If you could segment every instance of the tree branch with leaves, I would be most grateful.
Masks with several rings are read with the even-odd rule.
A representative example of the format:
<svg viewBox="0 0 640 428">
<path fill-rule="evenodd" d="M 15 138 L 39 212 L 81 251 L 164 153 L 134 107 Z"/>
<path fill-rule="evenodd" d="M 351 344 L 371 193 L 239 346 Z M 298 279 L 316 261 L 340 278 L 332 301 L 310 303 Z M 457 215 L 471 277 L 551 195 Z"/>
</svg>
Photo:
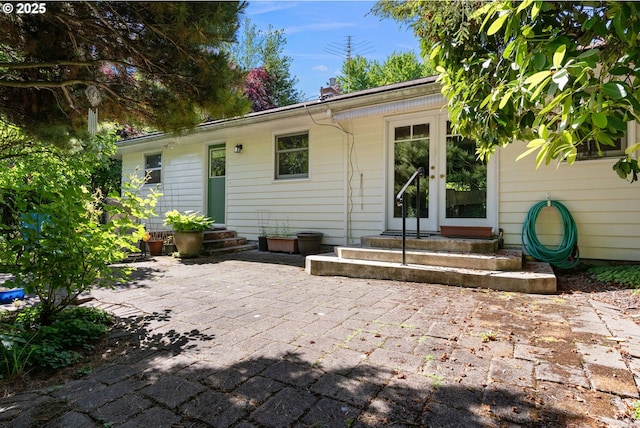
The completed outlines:
<svg viewBox="0 0 640 428">
<path fill-rule="evenodd" d="M 244 72 L 233 67 L 224 46 L 234 41 L 238 23 L 238 16 L 245 6 L 244 2 L 55 2 L 48 4 L 46 14 L 1 14 L 0 21 L 3 31 L 0 36 L 0 115 L 5 121 L 16 125 L 38 140 L 65 142 L 71 138 L 81 136 L 86 128 L 88 101 L 84 91 L 90 85 L 96 86 L 101 93 L 102 103 L 99 107 L 101 117 L 113 122 L 147 126 L 166 132 L 179 131 L 196 125 L 209 118 L 222 118 L 248 112 L 248 103 L 243 94 Z"/>
<path fill-rule="evenodd" d="M 593 145 L 600 151 L 612 146 L 626 133 L 628 121 L 640 119 L 640 39 L 640 4 L 631 2 L 553 2 L 526 0 L 521 2 L 497 1 L 486 3 L 474 1 L 416 2 L 379 1 L 374 10 L 379 15 L 391 17 L 411 26 L 422 41 L 423 53 L 434 62 L 448 102 L 450 116 L 456 132 L 478 141 L 478 154 L 486 159 L 498 148 L 519 140 L 528 143 L 522 156 L 536 154 L 536 165 L 558 162 L 574 163 L 581 145 Z M 614 165 L 614 170 L 623 178 L 630 176 L 632 182 L 637 179 L 638 165 L 633 155 L 640 146 L 631 141 L 624 157 Z"/>
</svg>

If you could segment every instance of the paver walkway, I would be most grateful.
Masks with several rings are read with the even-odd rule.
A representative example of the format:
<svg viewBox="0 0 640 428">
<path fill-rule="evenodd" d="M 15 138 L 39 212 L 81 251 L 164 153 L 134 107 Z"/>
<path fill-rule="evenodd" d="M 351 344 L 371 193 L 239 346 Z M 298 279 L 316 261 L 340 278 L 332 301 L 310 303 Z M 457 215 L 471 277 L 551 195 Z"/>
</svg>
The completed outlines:
<svg viewBox="0 0 640 428">
<path fill-rule="evenodd" d="M 94 291 L 94 303 L 124 318 L 127 329 L 116 333 L 132 344 L 127 353 L 83 377 L 49 389 L 24 393 L 0 400 L 0 425 L 15 427 L 305 427 L 512 427 L 525 426 L 564 427 L 637 426 L 630 409 L 639 398 L 640 358 L 640 327 L 620 316 L 615 308 L 589 300 L 587 295 L 539 296 L 400 282 L 309 276 L 303 271 L 303 256 L 249 252 L 223 257 L 182 261 L 165 256 L 137 264 L 138 273 L 128 286 Z"/>
</svg>

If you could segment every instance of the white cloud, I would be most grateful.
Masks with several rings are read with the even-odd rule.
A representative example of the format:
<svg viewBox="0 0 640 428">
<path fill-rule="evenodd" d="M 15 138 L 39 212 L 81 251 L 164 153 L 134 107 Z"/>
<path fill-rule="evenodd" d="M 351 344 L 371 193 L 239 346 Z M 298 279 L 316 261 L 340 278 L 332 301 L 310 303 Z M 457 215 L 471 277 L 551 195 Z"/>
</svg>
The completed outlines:
<svg viewBox="0 0 640 428">
<path fill-rule="evenodd" d="M 299 3 L 292 1 L 253 1 L 250 8 L 245 9 L 245 14 L 250 15 L 259 15 L 263 14 L 277 11 L 287 9 L 295 8 Z"/>
<path fill-rule="evenodd" d="M 328 71 L 328 67 L 324 65 L 319 65 L 312 67 L 312 70 L 321 72 L 325 72 Z"/>
</svg>

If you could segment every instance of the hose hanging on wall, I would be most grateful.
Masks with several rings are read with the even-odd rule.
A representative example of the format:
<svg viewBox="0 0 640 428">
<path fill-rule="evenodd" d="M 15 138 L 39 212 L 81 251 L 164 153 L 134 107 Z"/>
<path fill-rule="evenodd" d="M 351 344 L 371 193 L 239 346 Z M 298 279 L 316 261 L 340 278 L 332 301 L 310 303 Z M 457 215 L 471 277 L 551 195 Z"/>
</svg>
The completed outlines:
<svg viewBox="0 0 640 428">
<path fill-rule="evenodd" d="M 577 243 L 578 237 L 576 225 L 571 215 L 567 209 L 561 202 L 548 200 L 536 203 L 529 211 L 525 219 L 522 230 L 522 241 L 523 247 L 527 253 L 539 260 L 550 264 L 555 267 L 563 269 L 568 269 L 573 267 L 579 262 L 579 251 Z M 539 212 L 546 206 L 552 206 L 557 209 L 561 217 L 563 230 L 562 239 L 559 245 L 554 249 L 548 248 L 541 244 L 537 237 L 536 230 L 536 223 Z"/>
</svg>

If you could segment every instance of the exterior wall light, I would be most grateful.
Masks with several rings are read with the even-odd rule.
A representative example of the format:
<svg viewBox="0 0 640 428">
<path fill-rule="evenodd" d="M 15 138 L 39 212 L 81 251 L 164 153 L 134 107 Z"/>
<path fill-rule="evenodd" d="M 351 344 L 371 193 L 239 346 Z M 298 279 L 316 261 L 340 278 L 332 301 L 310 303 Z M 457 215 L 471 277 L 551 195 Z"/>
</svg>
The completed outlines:
<svg viewBox="0 0 640 428">
<path fill-rule="evenodd" d="M 242 152 L 243 146 L 242 144 L 239 144 L 235 145 L 234 149 L 234 153 L 240 153 Z"/>
</svg>

